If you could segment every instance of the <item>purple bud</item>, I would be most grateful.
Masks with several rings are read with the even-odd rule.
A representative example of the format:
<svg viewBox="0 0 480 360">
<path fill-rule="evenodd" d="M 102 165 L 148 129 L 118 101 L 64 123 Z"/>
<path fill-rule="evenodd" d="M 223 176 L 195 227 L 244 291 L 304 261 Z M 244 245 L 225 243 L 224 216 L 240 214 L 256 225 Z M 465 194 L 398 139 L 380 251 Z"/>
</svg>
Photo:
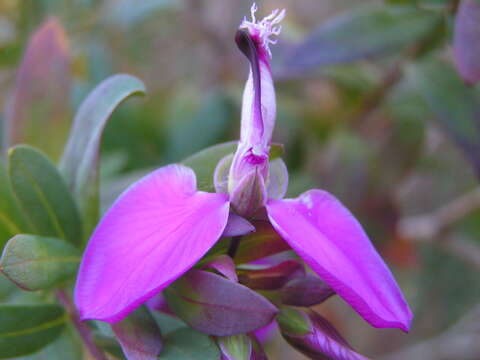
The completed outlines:
<svg viewBox="0 0 480 360">
<path fill-rule="evenodd" d="M 302 277 L 306 274 L 302 264 L 294 260 L 288 260 L 276 265 L 265 269 L 257 270 L 241 270 L 239 277 L 239 281 L 243 284 L 253 289 L 262 290 L 272 290 L 279 289 L 292 279 L 298 277 Z"/>
<path fill-rule="evenodd" d="M 480 81 L 480 2 L 476 0 L 462 0 L 457 13 L 455 21 L 454 38 L 453 42 L 454 50 L 455 63 L 458 71 L 467 84 L 474 84 Z"/>
<path fill-rule="evenodd" d="M 297 278 L 290 281 L 281 289 L 281 300 L 283 304 L 288 305 L 309 307 L 323 302 L 336 293 L 324 282 L 319 278 L 313 274 L 309 274 L 304 277 Z"/>
<path fill-rule="evenodd" d="M 267 194 L 263 176 L 258 168 L 252 170 L 249 174 L 245 175 L 236 186 L 230 196 L 231 205 L 235 212 L 239 215 L 246 218 L 251 217 L 258 211 L 265 206 L 267 199 Z"/>
<path fill-rule="evenodd" d="M 246 193 L 254 191 L 244 190 L 246 186 L 265 186 L 268 174 L 268 163 L 271 139 L 276 117 L 276 105 L 275 94 L 270 66 L 270 52 L 269 45 L 276 42 L 270 37 L 279 35 L 281 28 L 276 25 L 285 17 L 285 12 L 274 11 L 271 15 L 258 22 L 255 17 L 256 8 L 255 4 L 252 8 L 252 21 L 244 20 L 240 26 L 235 39 L 239 48 L 250 62 L 250 71 L 243 95 L 241 130 L 241 135 L 238 147 L 233 159 L 228 178 L 228 192 L 232 195 L 239 192 Z M 245 181 L 246 176 L 251 178 L 253 174 L 263 178 L 263 182 L 255 181 Z M 267 193 L 263 189 L 261 193 Z M 238 190 L 241 185 L 242 189 Z"/>
<path fill-rule="evenodd" d="M 328 321 L 317 313 L 310 311 L 307 314 L 292 308 L 282 308 L 280 313 L 277 318 L 282 334 L 289 344 L 307 356 L 313 359 L 346 360 L 367 360 L 369 359 L 354 351 L 351 347 Z"/>
</svg>

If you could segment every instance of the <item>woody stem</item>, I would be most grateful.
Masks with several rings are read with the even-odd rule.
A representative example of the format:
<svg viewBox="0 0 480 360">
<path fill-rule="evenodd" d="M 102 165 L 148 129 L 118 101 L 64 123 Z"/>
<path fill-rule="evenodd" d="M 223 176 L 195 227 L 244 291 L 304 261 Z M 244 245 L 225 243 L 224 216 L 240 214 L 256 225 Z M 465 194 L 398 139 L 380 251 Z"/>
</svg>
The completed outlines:
<svg viewBox="0 0 480 360">
<path fill-rule="evenodd" d="M 231 258 L 234 258 L 238 249 L 240 243 L 241 237 L 242 236 L 235 236 L 230 240 L 230 244 L 227 253 Z"/>
<path fill-rule="evenodd" d="M 82 322 L 79 317 L 76 309 L 67 293 L 63 289 L 59 289 L 56 291 L 56 295 L 59 301 L 67 311 L 73 324 L 81 338 L 85 346 L 90 353 L 93 359 L 98 360 L 108 360 L 105 354 L 98 348 L 93 339 L 92 333 L 86 323 Z"/>
</svg>

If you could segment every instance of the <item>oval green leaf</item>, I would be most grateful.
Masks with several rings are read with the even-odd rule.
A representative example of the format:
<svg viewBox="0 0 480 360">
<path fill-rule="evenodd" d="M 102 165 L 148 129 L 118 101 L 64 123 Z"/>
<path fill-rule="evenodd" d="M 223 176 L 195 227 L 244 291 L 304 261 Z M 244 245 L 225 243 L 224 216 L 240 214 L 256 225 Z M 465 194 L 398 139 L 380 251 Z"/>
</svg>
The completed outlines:
<svg viewBox="0 0 480 360">
<path fill-rule="evenodd" d="M 8 239 L 19 233 L 24 232 L 28 230 L 25 220 L 21 212 L 17 202 L 12 192 L 6 169 L 0 160 L 0 239 L 0 250 L 2 249 Z"/>
<path fill-rule="evenodd" d="M 9 171 L 11 186 L 35 234 L 45 236 L 51 236 L 64 239 L 73 244 L 80 245 L 82 238 L 82 226 L 79 211 L 63 178 L 54 165 L 39 151 L 29 146 L 19 145 L 9 150 Z"/>
<path fill-rule="evenodd" d="M 12 281 L 23 289 L 32 291 L 50 288 L 63 282 L 74 276 L 81 258 L 79 252 L 76 248 L 62 240 L 54 238 L 20 234 L 9 240 L 3 252 L 0 262 L 0 270 Z"/>
<path fill-rule="evenodd" d="M 201 151 L 185 159 L 182 164 L 193 169 L 196 175 L 198 189 L 202 191 L 215 192 L 213 180 L 215 169 L 219 161 L 225 156 L 235 152 L 237 145 L 237 141 L 233 141 L 212 146 Z"/>
<path fill-rule="evenodd" d="M 56 340 L 40 350 L 32 354 L 27 355 L 15 358 L 15 360 L 47 360 L 58 359 L 79 360 L 83 360 L 83 353 L 82 344 L 78 340 L 78 335 L 74 334 L 71 329 L 65 329 L 62 333 Z"/>
<path fill-rule="evenodd" d="M 99 216 L 98 173 L 98 162 L 101 136 L 108 120 L 116 107 L 131 95 L 142 95 L 146 92 L 144 83 L 135 77 L 125 74 L 119 74 L 108 78 L 97 86 L 82 103 L 74 119 L 73 126 L 60 163 L 60 168 L 77 200 L 84 216 L 87 232 L 95 226 Z"/>
<path fill-rule="evenodd" d="M 7 359 L 30 354 L 41 349 L 54 341 L 61 333 L 65 323 L 66 317 L 64 310 L 60 306 L 54 305 L 0 305 L 0 359 Z"/>
<path fill-rule="evenodd" d="M 182 328 L 168 334 L 165 339 L 165 347 L 159 358 L 161 360 L 176 360 L 180 359 L 185 360 L 196 360 L 200 359 L 205 360 L 218 360 L 220 357 L 220 353 L 218 348 L 209 336 L 201 333 L 189 328 Z"/>
</svg>

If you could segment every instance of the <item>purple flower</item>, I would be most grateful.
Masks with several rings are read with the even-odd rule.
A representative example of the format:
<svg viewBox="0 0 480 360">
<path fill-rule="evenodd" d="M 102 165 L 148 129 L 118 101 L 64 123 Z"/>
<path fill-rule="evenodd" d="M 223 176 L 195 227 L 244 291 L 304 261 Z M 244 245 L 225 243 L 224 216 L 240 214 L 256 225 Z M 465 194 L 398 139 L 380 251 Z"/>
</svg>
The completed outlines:
<svg viewBox="0 0 480 360">
<path fill-rule="evenodd" d="M 241 136 L 236 153 L 220 162 L 215 175 L 217 194 L 197 191 L 195 173 L 191 169 L 181 165 L 169 165 L 156 170 L 128 188 L 117 200 L 103 218 L 92 235 L 82 262 L 75 290 L 75 300 L 83 319 L 95 319 L 116 323 L 192 268 L 223 235 L 239 234 L 254 230 L 247 221 L 260 217 L 268 219 L 276 230 L 318 275 L 368 322 L 375 327 L 394 327 L 409 331 L 412 314 L 391 273 L 374 248 L 361 226 L 348 210 L 332 195 L 322 190 L 311 190 L 294 199 L 282 199 L 285 193 L 288 176 L 283 161 L 268 161 L 276 110 L 275 95 L 269 61 L 271 56 L 269 45 L 273 43 L 272 36 L 280 34 L 279 23 L 286 13 L 277 11 L 260 21 L 255 21 L 255 5 L 252 9 L 252 21 L 244 20 L 237 33 L 236 42 L 250 62 L 250 72 L 243 97 Z"/>
</svg>

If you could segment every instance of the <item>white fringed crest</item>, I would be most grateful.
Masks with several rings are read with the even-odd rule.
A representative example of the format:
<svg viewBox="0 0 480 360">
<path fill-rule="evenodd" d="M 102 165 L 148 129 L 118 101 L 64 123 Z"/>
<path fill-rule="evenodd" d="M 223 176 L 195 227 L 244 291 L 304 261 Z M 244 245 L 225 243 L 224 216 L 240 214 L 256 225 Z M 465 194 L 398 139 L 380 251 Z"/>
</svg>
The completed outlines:
<svg viewBox="0 0 480 360">
<path fill-rule="evenodd" d="M 240 26 L 240 28 L 244 28 L 249 30 L 252 35 L 259 36 L 263 43 L 263 46 L 271 58 L 272 55 L 270 49 L 270 44 L 277 44 L 277 39 L 272 39 L 271 36 L 278 36 L 281 32 L 282 26 L 278 25 L 284 18 L 286 14 L 286 10 L 284 9 L 280 11 L 279 9 L 274 10 L 271 14 L 259 21 L 258 22 L 255 15 L 258 9 L 256 3 L 253 3 L 251 10 L 251 19 L 250 21 L 245 17 L 243 21 Z"/>
</svg>

